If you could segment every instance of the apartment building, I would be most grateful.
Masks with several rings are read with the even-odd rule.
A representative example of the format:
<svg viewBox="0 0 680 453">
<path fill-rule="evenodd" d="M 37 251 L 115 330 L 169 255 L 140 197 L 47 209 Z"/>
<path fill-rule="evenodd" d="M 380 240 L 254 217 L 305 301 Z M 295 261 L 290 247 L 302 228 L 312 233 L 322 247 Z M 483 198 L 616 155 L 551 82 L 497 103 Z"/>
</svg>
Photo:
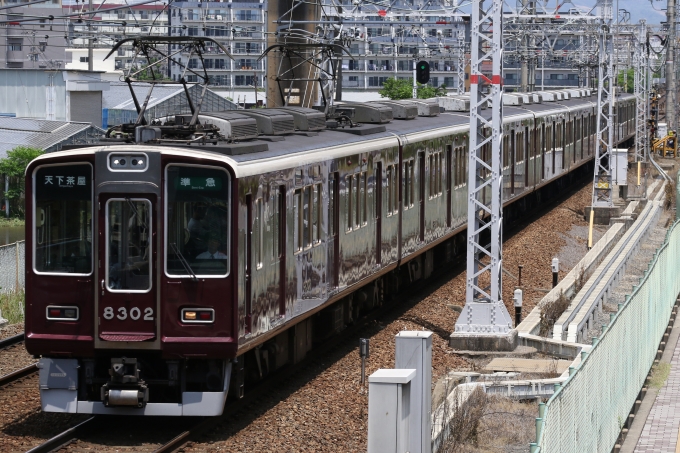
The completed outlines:
<svg viewBox="0 0 680 453">
<path fill-rule="evenodd" d="M 27 4 L 30 0 L 0 0 L 0 6 L 7 9 L 0 10 L 0 21 L 6 22 L 0 34 L 0 68 L 19 69 L 24 68 L 41 69 L 54 69 L 63 68 L 66 57 L 65 51 L 66 43 L 64 37 L 66 29 L 66 21 L 59 19 L 50 20 L 49 16 L 57 16 L 61 14 L 62 8 L 61 0 L 50 0 L 36 4 Z"/>
<path fill-rule="evenodd" d="M 173 2 L 170 6 L 170 35 L 175 36 L 203 36 L 212 38 L 224 46 L 233 56 L 233 60 L 216 47 L 208 47 L 207 52 L 203 55 L 205 68 L 210 78 L 210 85 L 223 92 L 227 91 L 229 96 L 235 101 L 248 95 L 248 102 L 253 102 L 258 91 L 262 91 L 261 96 L 264 97 L 264 89 L 266 81 L 266 61 L 257 61 L 266 46 L 266 0 L 240 0 L 227 2 Z M 198 56 L 183 52 L 176 58 L 190 69 L 203 69 Z M 174 80 L 179 81 L 184 71 L 184 67 L 173 63 L 170 67 L 170 77 Z M 197 76 L 187 72 L 186 80 L 190 82 L 199 81 Z"/>
<path fill-rule="evenodd" d="M 108 52 L 117 41 L 140 35 L 166 36 L 169 34 L 168 9 L 166 4 L 137 4 L 133 2 L 127 3 L 117 1 L 104 3 L 100 0 L 93 0 L 93 8 L 100 11 L 92 17 L 97 21 L 91 24 L 83 21 L 79 22 L 76 15 L 68 21 L 68 39 L 69 47 L 66 51 L 71 55 L 67 67 L 71 69 L 88 69 L 88 45 L 91 38 L 93 47 L 99 51 L 94 52 L 93 70 L 100 70 L 108 72 L 121 72 L 132 65 L 135 57 L 133 48 L 129 44 L 118 48 L 114 55 L 103 61 Z M 68 14 L 77 14 L 85 7 L 81 4 L 64 5 L 64 10 Z M 169 76 L 167 66 L 161 67 L 159 73 L 163 76 Z M 139 54 L 136 58 L 139 63 L 143 64 L 147 61 Z"/>
</svg>

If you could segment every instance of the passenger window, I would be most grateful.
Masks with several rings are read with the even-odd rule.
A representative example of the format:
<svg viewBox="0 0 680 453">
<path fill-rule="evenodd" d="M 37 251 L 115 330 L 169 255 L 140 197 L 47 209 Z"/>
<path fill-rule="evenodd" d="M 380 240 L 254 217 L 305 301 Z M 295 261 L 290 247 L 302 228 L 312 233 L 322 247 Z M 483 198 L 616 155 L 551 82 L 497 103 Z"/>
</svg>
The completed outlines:
<svg viewBox="0 0 680 453">
<path fill-rule="evenodd" d="M 66 166 L 44 166 L 35 171 L 35 210 L 33 214 L 35 239 L 33 246 L 35 272 L 41 273 L 64 274 L 90 274 L 92 270 L 92 167 L 88 164 L 73 164 Z"/>
</svg>

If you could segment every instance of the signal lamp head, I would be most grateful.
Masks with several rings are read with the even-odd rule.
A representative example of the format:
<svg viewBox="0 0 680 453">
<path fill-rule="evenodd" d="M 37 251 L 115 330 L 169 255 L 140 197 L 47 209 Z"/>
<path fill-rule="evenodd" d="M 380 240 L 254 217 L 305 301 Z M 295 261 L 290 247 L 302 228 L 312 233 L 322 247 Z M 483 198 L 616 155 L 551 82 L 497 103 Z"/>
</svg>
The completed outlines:
<svg viewBox="0 0 680 453">
<path fill-rule="evenodd" d="M 75 306 L 48 306 L 46 309 L 46 316 L 47 320 L 54 321 L 77 321 L 79 318 L 79 308 Z"/>
<path fill-rule="evenodd" d="M 213 309 L 209 308 L 201 308 L 193 309 L 185 308 L 181 310 L 181 316 L 180 318 L 183 323 L 213 323 L 215 318 L 215 314 Z"/>
</svg>

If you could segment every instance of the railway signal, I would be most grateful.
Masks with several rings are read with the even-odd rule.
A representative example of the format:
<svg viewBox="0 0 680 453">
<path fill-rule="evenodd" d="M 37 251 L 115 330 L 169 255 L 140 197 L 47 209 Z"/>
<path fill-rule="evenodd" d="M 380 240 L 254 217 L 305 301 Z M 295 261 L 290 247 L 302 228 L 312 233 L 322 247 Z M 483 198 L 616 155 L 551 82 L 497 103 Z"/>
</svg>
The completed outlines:
<svg viewBox="0 0 680 453">
<path fill-rule="evenodd" d="M 428 84 L 430 77 L 430 64 L 426 61 L 419 61 L 416 66 L 416 81 L 421 84 Z"/>
</svg>

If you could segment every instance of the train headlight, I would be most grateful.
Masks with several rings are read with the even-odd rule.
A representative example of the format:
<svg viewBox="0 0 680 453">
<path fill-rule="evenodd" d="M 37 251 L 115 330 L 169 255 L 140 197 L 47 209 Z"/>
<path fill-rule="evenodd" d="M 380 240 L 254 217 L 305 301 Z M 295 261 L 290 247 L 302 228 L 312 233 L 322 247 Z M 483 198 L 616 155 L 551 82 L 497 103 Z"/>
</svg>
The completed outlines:
<svg viewBox="0 0 680 453">
<path fill-rule="evenodd" d="M 47 320 L 54 321 L 77 321 L 79 318 L 79 308 L 75 306 L 51 306 L 46 307 L 46 314 Z"/>
<path fill-rule="evenodd" d="M 213 309 L 207 308 L 186 308 L 181 310 L 181 321 L 184 323 L 213 323 L 215 318 L 215 314 Z"/>
</svg>

